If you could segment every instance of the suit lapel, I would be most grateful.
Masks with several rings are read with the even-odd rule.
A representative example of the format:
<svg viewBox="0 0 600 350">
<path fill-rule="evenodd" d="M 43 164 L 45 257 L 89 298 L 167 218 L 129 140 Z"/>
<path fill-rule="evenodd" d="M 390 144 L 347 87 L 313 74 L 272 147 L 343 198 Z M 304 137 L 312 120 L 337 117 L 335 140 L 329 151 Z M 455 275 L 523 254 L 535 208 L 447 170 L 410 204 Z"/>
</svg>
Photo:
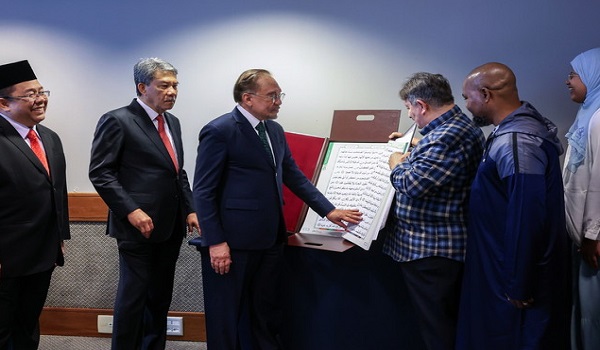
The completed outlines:
<svg viewBox="0 0 600 350">
<path fill-rule="evenodd" d="M 252 149 L 256 149 L 261 156 L 270 166 L 274 168 L 275 166 L 271 160 L 266 152 L 260 139 L 257 133 L 254 129 L 250 123 L 242 113 L 235 107 L 233 113 L 233 115 L 236 121 L 240 131 L 249 141 L 252 145 Z M 268 137 L 271 137 L 270 133 Z M 273 140 L 270 141 L 273 142 Z"/>
<path fill-rule="evenodd" d="M 274 155 L 275 161 L 276 163 L 278 158 L 279 148 L 280 143 L 279 136 L 275 131 L 276 128 L 273 125 L 274 122 L 270 121 L 266 121 L 265 124 L 271 143 L 271 147 Z"/>
<path fill-rule="evenodd" d="M 173 163 L 169 154 L 164 144 L 161 139 L 155 126 L 153 122 L 149 117 L 145 110 L 134 100 L 129 106 L 132 110 L 135 115 L 134 122 L 138 125 L 141 130 L 150 140 L 154 145 L 158 151 L 163 156 L 170 166 L 171 169 Z M 164 119 L 167 119 L 166 115 Z"/>
<path fill-rule="evenodd" d="M 171 113 L 165 112 L 164 114 L 165 120 L 168 125 L 174 145 L 177 156 L 179 162 L 180 168 L 182 167 L 183 151 L 183 146 L 181 136 L 181 132 L 180 128 L 179 123 L 176 123 L 175 118 Z"/>
<path fill-rule="evenodd" d="M 54 169 L 56 169 L 56 160 L 55 156 L 56 152 L 55 150 L 56 146 L 53 140 L 48 131 L 44 126 L 38 125 L 37 127 L 37 131 L 42 141 L 51 175 Z M 41 162 L 39 162 L 42 167 Z"/>
<path fill-rule="evenodd" d="M 48 177 L 48 174 L 41 162 L 33 152 L 29 146 L 21 136 L 15 129 L 11 124 L 2 117 L 0 117 L 0 132 L 6 137 L 8 141 L 12 143 L 37 169 Z M 42 139 L 42 143 L 44 143 L 44 149 L 46 149 L 45 139 Z M 52 172 L 52 167 L 50 167 L 50 168 Z M 38 130 L 39 133 L 39 127 Z"/>
</svg>

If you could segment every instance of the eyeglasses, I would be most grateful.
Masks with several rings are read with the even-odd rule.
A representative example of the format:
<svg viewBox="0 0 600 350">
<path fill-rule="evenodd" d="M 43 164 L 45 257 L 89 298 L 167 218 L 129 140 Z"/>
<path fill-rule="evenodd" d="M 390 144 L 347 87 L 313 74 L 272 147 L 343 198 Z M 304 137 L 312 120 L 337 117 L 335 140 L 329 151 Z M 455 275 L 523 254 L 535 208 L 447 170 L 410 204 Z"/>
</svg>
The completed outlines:
<svg viewBox="0 0 600 350">
<path fill-rule="evenodd" d="M 270 99 L 274 105 L 278 100 L 282 102 L 286 95 L 286 94 L 282 92 L 278 94 L 277 93 L 266 95 L 262 95 L 250 92 L 248 92 L 249 94 L 265 98 Z"/>
<path fill-rule="evenodd" d="M 570 72 L 568 75 L 568 79 L 571 80 L 575 77 L 579 77 L 579 74 L 578 74 L 574 72 Z"/>
<path fill-rule="evenodd" d="M 50 91 L 46 90 L 47 91 L 40 91 L 36 93 L 30 93 L 26 95 L 20 96 L 3 96 L 0 98 L 11 99 L 21 99 L 25 100 L 34 101 L 38 99 L 39 97 L 48 98 L 50 95 Z"/>
</svg>

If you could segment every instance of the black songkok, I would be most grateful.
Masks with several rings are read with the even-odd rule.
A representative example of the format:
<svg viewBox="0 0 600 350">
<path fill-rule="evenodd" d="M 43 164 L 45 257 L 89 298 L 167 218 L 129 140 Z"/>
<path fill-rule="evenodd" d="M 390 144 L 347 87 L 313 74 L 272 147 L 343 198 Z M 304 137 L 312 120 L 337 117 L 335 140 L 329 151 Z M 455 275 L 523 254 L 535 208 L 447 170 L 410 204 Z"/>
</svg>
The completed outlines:
<svg viewBox="0 0 600 350">
<path fill-rule="evenodd" d="M 27 60 L 25 60 L 16 62 L 2 65 L 0 65 L 0 89 L 3 89 L 7 87 L 12 86 L 19 83 L 27 81 L 36 80 L 37 78 Z"/>
</svg>

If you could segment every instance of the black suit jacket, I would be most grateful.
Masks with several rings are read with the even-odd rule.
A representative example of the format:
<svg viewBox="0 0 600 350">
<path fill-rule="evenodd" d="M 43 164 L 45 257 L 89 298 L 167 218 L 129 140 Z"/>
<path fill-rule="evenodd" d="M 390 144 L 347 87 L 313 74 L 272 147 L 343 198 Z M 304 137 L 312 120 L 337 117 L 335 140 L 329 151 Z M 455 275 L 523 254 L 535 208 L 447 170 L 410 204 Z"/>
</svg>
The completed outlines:
<svg viewBox="0 0 600 350">
<path fill-rule="evenodd" d="M 180 227 L 188 214 L 194 212 L 190 187 L 187 175 L 183 168 L 183 150 L 179 120 L 169 112 L 163 114 L 171 132 L 180 166 L 179 173 L 175 169 L 171 159 L 152 121 L 139 103 L 134 99 L 130 105 L 108 112 L 101 117 L 97 125 L 92 146 L 89 174 L 90 180 L 101 197 L 110 208 L 106 233 L 113 237 L 126 240 L 159 242 L 167 240 L 175 229 Z M 128 222 L 127 215 L 139 207 L 153 219 L 154 229 L 149 240 L 143 237 L 141 233 Z M 185 236 L 185 229 L 180 233 Z"/>
<path fill-rule="evenodd" d="M 42 164 L 25 141 L 8 121 L 0 116 L 0 202 L 0 273 L 1 277 L 15 277 L 28 275 L 49 270 L 56 264 L 62 265 L 64 260 L 60 246 L 62 241 L 70 238 L 68 215 L 68 205 L 66 181 L 66 164 L 61 141 L 58 135 L 48 128 L 38 124 L 37 130 L 43 143 L 50 169 L 51 177 L 47 173 Z"/>
</svg>

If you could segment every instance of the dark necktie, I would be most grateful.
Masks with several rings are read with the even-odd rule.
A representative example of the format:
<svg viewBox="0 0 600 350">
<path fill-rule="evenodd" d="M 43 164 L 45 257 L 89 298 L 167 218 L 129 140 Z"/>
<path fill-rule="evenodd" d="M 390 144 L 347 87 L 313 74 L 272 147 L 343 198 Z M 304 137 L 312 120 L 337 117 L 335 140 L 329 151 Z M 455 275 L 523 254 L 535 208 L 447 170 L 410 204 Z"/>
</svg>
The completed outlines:
<svg viewBox="0 0 600 350">
<path fill-rule="evenodd" d="M 50 173 L 49 166 L 47 160 L 44 150 L 41 145 L 36 133 L 33 129 L 30 129 L 26 137 L 29 139 L 31 148 L 34 153 L 40 161 L 46 170 L 49 175 Z"/>
<path fill-rule="evenodd" d="M 270 160 L 271 160 L 272 164 L 274 164 L 273 154 L 268 141 L 265 127 L 263 122 L 259 122 L 259 124 L 255 127 L 258 132 L 259 137 L 263 145 L 263 147 L 267 153 Z"/>
<path fill-rule="evenodd" d="M 163 115 L 158 115 L 156 119 L 157 119 L 158 125 L 158 129 L 159 135 L 167 150 L 171 158 L 174 165 L 176 171 L 180 170 L 179 169 L 177 158 L 176 158 L 174 150 L 165 130 L 165 128 L 164 123 L 165 123 Z"/>
</svg>

